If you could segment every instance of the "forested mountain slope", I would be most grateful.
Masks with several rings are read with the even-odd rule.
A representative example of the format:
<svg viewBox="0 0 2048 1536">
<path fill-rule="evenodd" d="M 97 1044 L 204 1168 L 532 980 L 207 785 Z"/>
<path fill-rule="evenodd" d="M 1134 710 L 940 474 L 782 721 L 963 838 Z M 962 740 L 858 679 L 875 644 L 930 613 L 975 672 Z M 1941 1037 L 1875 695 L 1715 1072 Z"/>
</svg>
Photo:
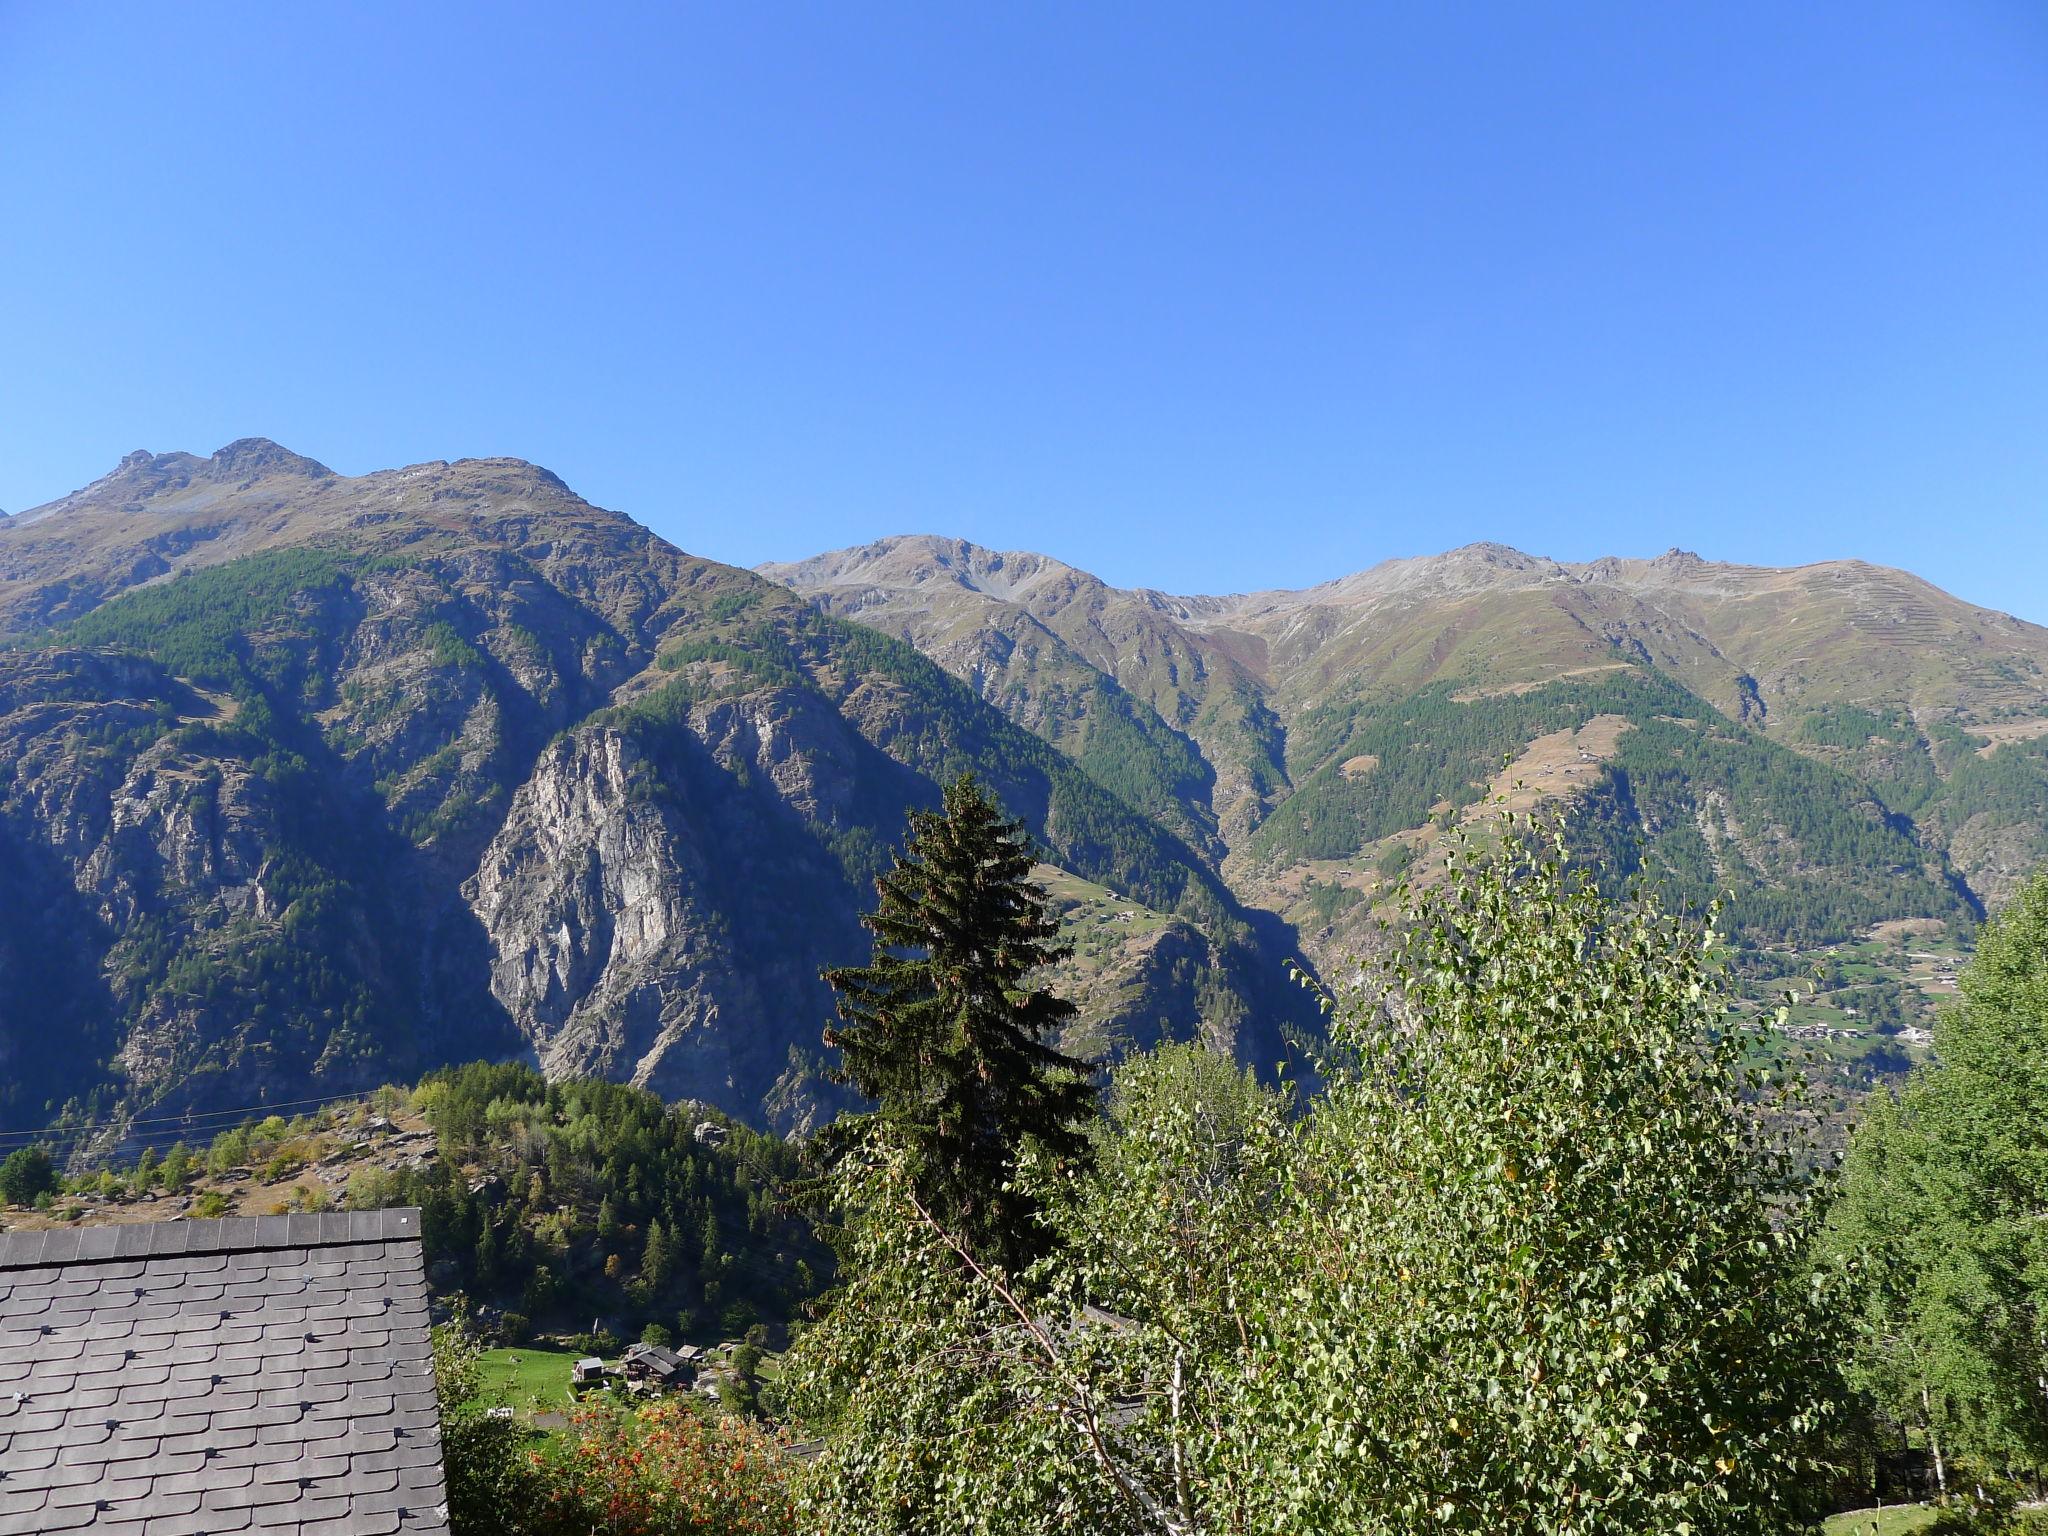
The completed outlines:
<svg viewBox="0 0 2048 1536">
<path fill-rule="evenodd" d="M 1083 572 L 1037 554 L 992 552 L 962 541 L 917 537 L 892 539 L 795 564 L 763 566 L 762 572 L 813 598 L 823 609 L 899 635 L 1017 720 L 1121 788 L 1131 803 L 1194 824 L 1198 847 L 1234 840 L 1260 821 L 1285 783 L 1279 724 L 1263 703 L 1263 681 L 1233 651 L 1233 635 L 1209 635 L 1186 624 L 1178 603 L 1149 592 L 1120 591 Z"/>
<path fill-rule="evenodd" d="M 1054 560 L 906 536 L 764 570 L 821 607 L 898 633 L 1081 762 L 1086 761 L 1088 716 L 1061 706 L 1087 687 L 1083 667 L 1145 703 L 1215 774 L 1192 814 L 1209 810 L 1228 852 L 1220 867 L 1239 894 L 1299 922 L 1308 948 L 1325 957 L 1353 944 L 1374 898 L 1429 847 L 1429 822 L 1515 785 L 1572 804 L 1585 849 L 1628 865 L 1643 853 L 1691 898 L 1733 892 L 1732 922 L 1749 943 L 1808 947 L 1893 918 L 1968 922 L 2048 852 L 2048 630 L 1963 603 L 1912 576 L 1851 561 L 1781 571 L 1709 563 L 1689 554 L 1566 565 L 1491 544 L 1386 564 L 1303 591 L 1197 598 L 1114 588 Z"/>
<path fill-rule="evenodd" d="M 1288 1007 L 1281 940 L 1263 933 L 1169 819 L 1148 817 L 902 643 L 823 615 L 761 577 L 689 556 L 519 460 L 470 460 L 347 478 L 258 440 L 204 458 L 136 455 L 88 489 L 0 526 L 0 1103 L 11 1123 L 351 1089 L 461 1058 L 532 1054 L 552 1073 L 609 1075 L 787 1127 L 818 1113 L 817 1036 L 832 1007 L 817 970 L 865 951 L 857 916 L 910 806 L 934 803 L 939 781 L 969 767 L 983 774 L 1064 870 L 1181 921 L 1212 982 L 1199 1015 L 1106 987 L 1089 1025 L 1120 1041 L 1193 1033 L 1270 1065 Z"/>
<path fill-rule="evenodd" d="M 909 810 L 963 768 L 980 772 L 1037 834 L 1079 950 L 1057 983 L 1084 1006 L 1073 1043 L 1103 1053 L 1184 1035 L 1269 1065 L 1309 1021 L 1283 967 L 1293 953 L 1330 964 L 1372 938 L 1383 898 L 1405 871 L 1430 877 L 1442 820 L 1482 818 L 1494 793 L 1566 804 L 1581 852 L 1624 871 L 1643 860 L 1690 900 L 1726 893 L 1737 938 L 1781 967 L 1852 936 L 1968 926 L 2048 850 L 2048 631 L 1966 605 L 1907 575 L 1852 563 L 1765 572 L 1681 556 L 1568 566 L 1488 545 L 1383 566 L 1302 592 L 1195 598 L 1116 588 L 1057 560 L 933 538 L 894 539 L 753 574 L 687 554 L 521 460 L 464 460 L 348 477 L 259 439 L 208 456 L 136 454 L 75 495 L 0 522 L 0 1111 L 15 1125 L 349 1090 L 470 1058 L 530 1058 L 554 1076 L 604 1075 L 789 1129 L 833 1110 L 817 1040 L 832 1006 L 817 971 L 865 952 L 858 916 Z"/>
</svg>

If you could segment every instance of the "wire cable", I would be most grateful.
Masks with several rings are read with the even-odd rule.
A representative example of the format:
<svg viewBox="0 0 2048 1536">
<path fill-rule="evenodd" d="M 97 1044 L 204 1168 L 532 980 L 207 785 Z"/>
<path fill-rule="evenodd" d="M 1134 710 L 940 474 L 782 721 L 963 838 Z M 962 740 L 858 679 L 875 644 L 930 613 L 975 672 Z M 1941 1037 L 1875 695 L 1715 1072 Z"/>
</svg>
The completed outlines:
<svg viewBox="0 0 2048 1536">
<path fill-rule="evenodd" d="M 58 1125 L 35 1129 L 0 1130 L 0 1153 L 22 1145 L 86 1142 L 110 1131 L 126 1134 L 145 1127 L 176 1126 L 213 1130 L 231 1129 L 248 1120 L 260 1120 L 285 1110 L 300 1110 L 368 1100 L 376 1089 L 307 1099 L 163 1115 L 108 1120 L 73 1126 Z"/>
</svg>

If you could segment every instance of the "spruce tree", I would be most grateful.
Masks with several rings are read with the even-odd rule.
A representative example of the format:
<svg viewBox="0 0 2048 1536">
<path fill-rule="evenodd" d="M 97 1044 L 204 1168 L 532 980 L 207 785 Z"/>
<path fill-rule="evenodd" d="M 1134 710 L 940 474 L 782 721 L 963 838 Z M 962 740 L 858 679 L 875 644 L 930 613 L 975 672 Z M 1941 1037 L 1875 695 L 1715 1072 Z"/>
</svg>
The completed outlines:
<svg viewBox="0 0 2048 1536">
<path fill-rule="evenodd" d="M 839 995 L 840 1024 L 824 1036 L 842 1055 L 837 1077 L 879 1103 L 875 1114 L 854 1120 L 852 1130 L 879 1125 L 911 1153 L 919 1199 L 934 1217 L 983 1254 L 1014 1268 L 1042 1249 L 1033 1200 L 1009 1186 L 1019 1146 L 1029 1137 L 1057 1158 L 1086 1161 L 1094 1092 L 1087 1065 L 1047 1042 L 1076 1009 L 1049 991 L 1026 987 L 1027 977 L 1069 955 L 1043 890 L 1028 879 L 1033 860 L 1029 838 L 969 773 L 946 788 L 941 812 L 913 812 L 908 844 L 877 883 L 879 906 L 863 920 L 876 939 L 871 963 L 823 973 Z"/>
<path fill-rule="evenodd" d="M 653 1219 L 648 1224 L 641 1264 L 641 1276 L 650 1288 L 658 1292 L 667 1285 L 672 1273 L 673 1251 L 669 1237 L 658 1219 Z"/>
</svg>

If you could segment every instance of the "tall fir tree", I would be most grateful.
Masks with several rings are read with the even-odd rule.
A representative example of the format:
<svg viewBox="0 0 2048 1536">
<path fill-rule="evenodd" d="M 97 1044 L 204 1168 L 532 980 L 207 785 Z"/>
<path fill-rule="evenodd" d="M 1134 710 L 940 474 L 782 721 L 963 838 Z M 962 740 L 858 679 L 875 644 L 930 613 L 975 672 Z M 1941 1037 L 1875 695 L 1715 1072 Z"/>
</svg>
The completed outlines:
<svg viewBox="0 0 2048 1536">
<path fill-rule="evenodd" d="M 882 1125 L 912 1156 L 918 1194 L 932 1215 L 983 1254 L 1015 1268 L 1043 1250 L 1032 1197 L 1010 1186 L 1019 1147 L 1030 1137 L 1055 1158 L 1086 1162 L 1095 1094 L 1088 1066 L 1047 1043 L 1076 1009 L 1048 990 L 1025 985 L 1032 974 L 1069 956 L 1043 889 L 1031 882 L 1032 852 L 1028 834 L 969 773 L 946 787 L 942 811 L 912 813 L 908 845 L 877 883 L 879 906 L 863 920 L 876 939 L 870 963 L 823 973 L 839 995 L 840 1023 L 824 1039 L 842 1053 L 838 1078 L 879 1103 L 853 1127 Z"/>
</svg>

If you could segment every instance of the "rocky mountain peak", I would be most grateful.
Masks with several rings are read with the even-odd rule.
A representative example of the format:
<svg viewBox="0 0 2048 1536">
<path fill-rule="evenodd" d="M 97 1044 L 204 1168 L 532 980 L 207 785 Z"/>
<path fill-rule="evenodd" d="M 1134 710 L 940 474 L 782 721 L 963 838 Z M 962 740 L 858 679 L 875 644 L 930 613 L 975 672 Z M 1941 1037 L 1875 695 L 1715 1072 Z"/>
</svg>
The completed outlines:
<svg viewBox="0 0 2048 1536">
<path fill-rule="evenodd" d="M 295 453 L 266 438 L 250 437 L 230 442 L 205 459 L 186 452 L 155 453 L 143 448 L 125 454 L 111 471 L 80 490 L 9 519 L 9 526 L 25 527 L 79 509 L 116 507 L 125 512 L 143 511 L 151 500 L 171 493 L 216 487 L 245 488 L 261 480 L 284 477 L 306 481 L 332 481 L 336 473 L 319 462 Z"/>
<path fill-rule="evenodd" d="M 1049 579 L 1076 579 L 1099 585 L 1095 579 L 1051 557 L 1027 551 L 997 551 L 963 539 L 931 535 L 897 535 L 793 563 L 768 562 L 756 568 L 758 574 L 797 589 L 867 587 L 889 591 L 909 591 L 941 586 L 1012 602 Z"/>
<path fill-rule="evenodd" d="M 544 466 L 517 457 L 493 456 L 457 459 L 450 468 L 467 473 L 495 474 L 532 482 L 551 491 L 574 497 L 576 493 L 562 478 Z"/>
<path fill-rule="evenodd" d="M 1483 540 L 1434 555 L 1387 560 L 1362 571 L 1302 590 L 1255 593 L 1227 604 L 1231 616 L 1248 618 L 1316 607 L 1348 608 L 1371 605 L 1393 597 L 1412 602 L 1503 588 L 1526 587 L 1564 578 L 1565 570 L 1548 557 L 1533 556 L 1505 544 Z"/>
<path fill-rule="evenodd" d="M 206 462 L 208 469 L 218 477 L 239 479 L 271 474 L 289 474 L 312 478 L 332 478 L 335 472 L 319 462 L 293 452 L 264 437 L 248 437 L 236 440 L 218 449 Z"/>
</svg>

